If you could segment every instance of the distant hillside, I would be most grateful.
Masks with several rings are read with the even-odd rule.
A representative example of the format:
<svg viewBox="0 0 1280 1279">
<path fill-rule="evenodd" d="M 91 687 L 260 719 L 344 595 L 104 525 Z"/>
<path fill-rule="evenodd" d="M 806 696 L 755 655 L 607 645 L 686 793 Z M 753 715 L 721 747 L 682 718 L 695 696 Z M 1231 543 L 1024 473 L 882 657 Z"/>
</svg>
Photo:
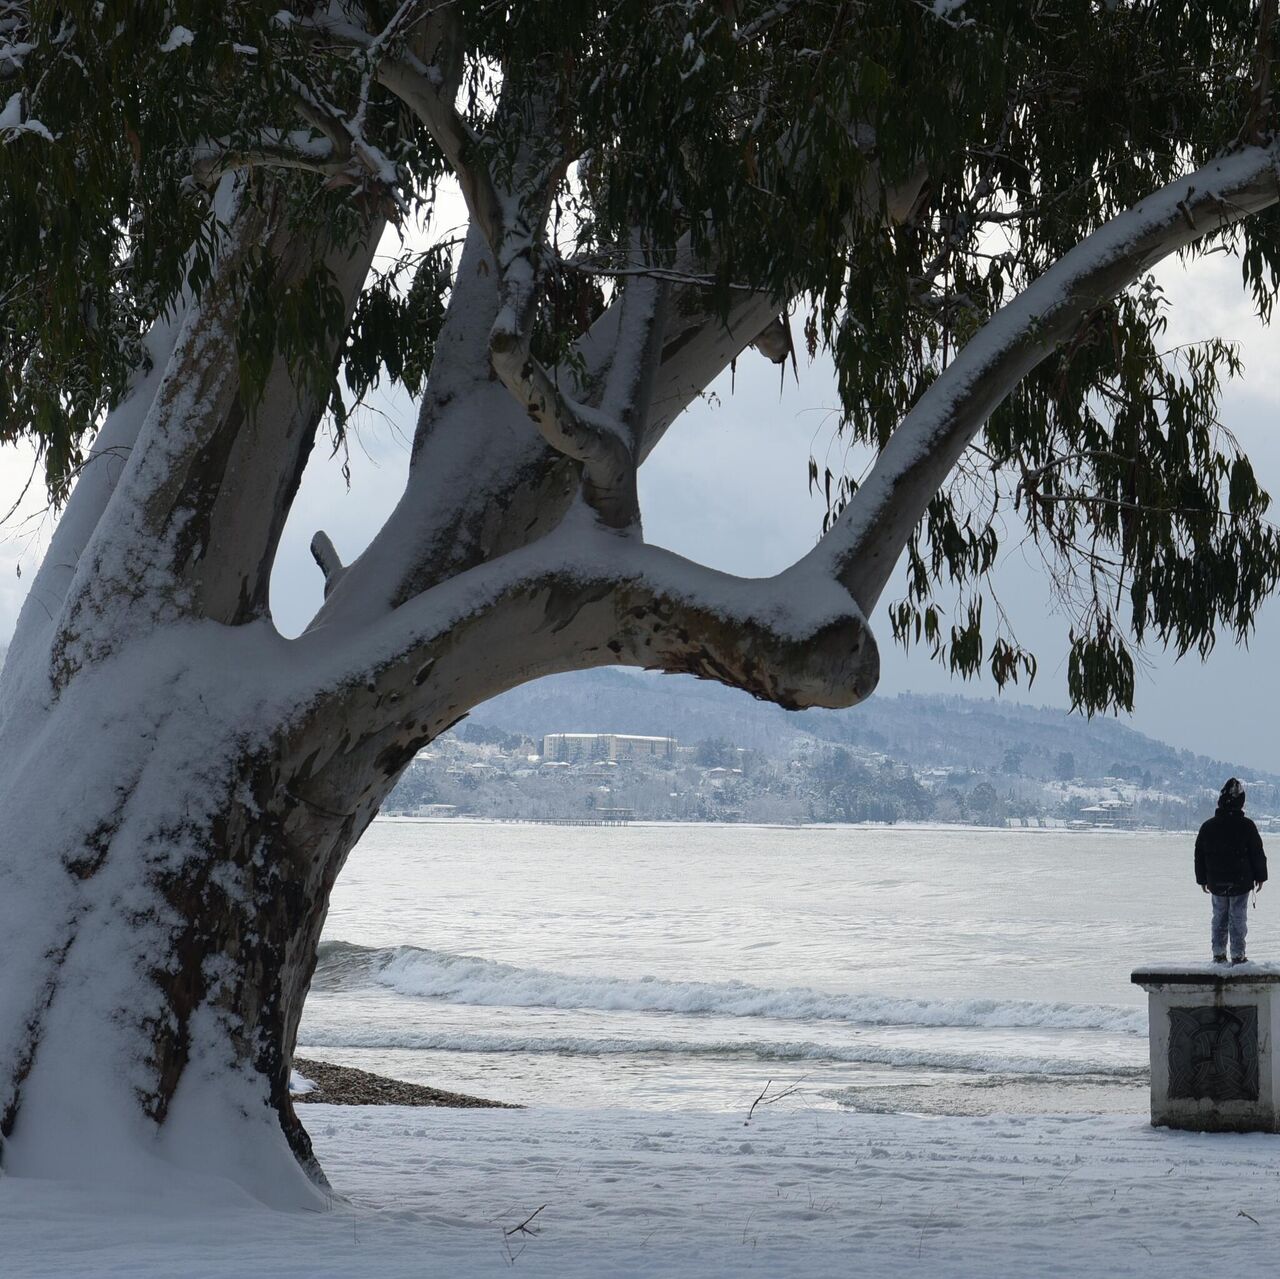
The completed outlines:
<svg viewBox="0 0 1280 1279">
<path fill-rule="evenodd" d="M 1231 773 L 1276 783 L 1280 778 L 1241 765 L 1198 756 L 1153 740 L 1112 718 L 1085 719 L 1057 708 L 1033 707 L 1008 701 L 907 693 L 878 698 L 850 710 L 789 713 L 716 684 L 687 677 L 634 675 L 610 668 L 551 677 L 523 686 L 475 709 L 474 722 L 539 738 L 545 733 L 606 731 L 673 736 L 687 743 L 719 737 L 773 756 L 786 751 L 800 738 L 820 739 L 880 753 L 918 768 L 963 767 L 1050 779 L 1064 774 L 1085 777 L 1120 776 L 1216 787 Z"/>
<path fill-rule="evenodd" d="M 471 718 L 477 722 L 539 738 L 547 732 L 612 732 L 672 736 L 689 743 L 713 737 L 731 738 L 735 744 L 773 754 L 781 736 L 787 743 L 808 733 L 798 717 L 717 684 L 679 676 L 636 676 L 609 668 L 548 677 L 520 687 L 474 709 Z"/>
</svg>

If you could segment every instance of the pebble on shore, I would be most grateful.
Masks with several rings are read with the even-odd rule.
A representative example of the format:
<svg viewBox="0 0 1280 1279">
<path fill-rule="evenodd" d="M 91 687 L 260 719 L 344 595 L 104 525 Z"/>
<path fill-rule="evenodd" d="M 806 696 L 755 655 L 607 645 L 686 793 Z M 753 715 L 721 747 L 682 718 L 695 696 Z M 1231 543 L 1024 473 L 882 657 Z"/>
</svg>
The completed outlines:
<svg viewBox="0 0 1280 1279">
<path fill-rule="evenodd" d="M 307 1091 L 292 1093 L 294 1102 L 316 1102 L 345 1105 L 382 1105 L 520 1109 L 517 1105 L 447 1091 L 428 1086 L 404 1082 L 361 1070 L 308 1059 L 294 1060 L 294 1070 L 315 1087 Z"/>
</svg>

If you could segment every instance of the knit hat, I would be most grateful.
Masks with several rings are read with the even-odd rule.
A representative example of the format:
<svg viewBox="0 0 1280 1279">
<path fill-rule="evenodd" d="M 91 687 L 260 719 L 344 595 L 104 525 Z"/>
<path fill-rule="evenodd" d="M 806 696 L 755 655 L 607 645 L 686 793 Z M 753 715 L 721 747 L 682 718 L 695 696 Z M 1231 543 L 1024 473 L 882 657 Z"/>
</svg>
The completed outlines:
<svg viewBox="0 0 1280 1279">
<path fill-rule="evenodd" d="M 1228 780 L 1223 786 L 1218 799 L 1218 806 L 1223 809 L 1242 809 L 1245 803 L 1246 791 L 1242 782 L 1233 777 Z"/>
</svg>

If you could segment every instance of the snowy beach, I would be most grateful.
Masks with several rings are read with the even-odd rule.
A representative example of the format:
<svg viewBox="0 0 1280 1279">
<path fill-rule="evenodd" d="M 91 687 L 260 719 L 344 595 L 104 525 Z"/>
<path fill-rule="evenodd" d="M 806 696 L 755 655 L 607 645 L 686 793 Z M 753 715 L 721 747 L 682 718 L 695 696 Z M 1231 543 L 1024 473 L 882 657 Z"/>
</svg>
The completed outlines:
<svg viewBox="0 0 1280 1279">
<path fill-rule="evenodd" d="M 747 1128 L 739 1115 L 566 1110 L 480 1111 L 318 1106 L 306 1111 L 318 1152 L 344 1202 L 321 1215 L 274 1213 L 231 1189 L 177 1178 L 159 1194 L 8 1179 L 0 1184 L 1 1274 L 42 1279 L 203 1277 L 453 1279 L 508 1274 L 580 1279 L 619 1276 L 719 1279 L 739 1275 L 829 1277 L 892 1275 L 896 1279 L 985 1279 L 989 1276 L 1196 1276 L 1229 1263 L 1233 1272 L 1269 1275 L 1280 1240 L 1280 1137 L 1210 1136 L 1152 1130 L 1143 1117 L 941 1118 L 809 1110 L 789 1099 L 758 1111 Z M 525 1234 L 517 1227 L 541 1207 Z"/>
<path fill-rule="evenodd" d="M 301 1055 L 527 1107 L 503 1111 L 312 1105 L 300 1109 L 337 1196 L 329 1214 L 281 1215 L 225 1186 L 176 1173 L 149 1191 L 0 1180 L 0 1274 L 19 1276 L 429 1276 L 457 1279 L 508 1272 L 555 1276 L 901 1276 L 1198 1275 L 1229 1252 L 1233 1266 L 1267 1265 L 1280 1239 L 1280 1138 L 1177 1134 L 1149 1128 L 1145 995 L 1128 981 L 1136 963 L 1195 957 L 1207 928 L 1203 898 L 1191 881 L 1189 840 L 1173 837 L 909 829 L 618 828 L 375 822 L 337 887 L 300 1039 Z M 1252 953 L 1277 954 L 1280 929 L 1265 895 L 1253 916 Z"/>
</svg>

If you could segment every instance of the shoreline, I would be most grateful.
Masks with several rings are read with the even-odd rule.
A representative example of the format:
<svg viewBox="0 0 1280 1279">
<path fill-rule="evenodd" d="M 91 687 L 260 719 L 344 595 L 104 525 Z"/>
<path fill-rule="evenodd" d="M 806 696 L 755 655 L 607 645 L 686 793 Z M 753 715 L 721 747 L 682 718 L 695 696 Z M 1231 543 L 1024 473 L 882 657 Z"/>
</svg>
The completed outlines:
<svg viewBox="0 0 1280 1279">
<path fill-rule="evenodd" d="M 1145 828 L 1123 830 L 1109 827 L 1090 827 L 1082 828 L 1034 826 L 1018 827 L 936 822 L 870 822 L 818 823 L 685 821 L 640 819 L 617 823 L 593 825 L 588 829 L 672 829 L 695 828 L 736 830 L 825 831 L 867 830 L 921 832 L 942 832 L 1048 836 L 1081 835 L 1127 838 L 1160 836 L 1185 840 L 1196 833 L 1194 829 L 1172 830 Z M 457 826 L 479 825 L 490 826 L 573 827 L 576 823 L 534 818 L 501 818 L 470 815 L 451 817 L 420 817 L 404 814 L 380 814 L 374 818 L 374 823 Z"/>
<path fill-rule="evenodd" d="M 293 1103 L 318 1103 L 351 1106 L 396 1106 L 523 1110 L 519 1105 L 407 1082 L 356 1068 L 301 1057 L 294 1060 L 294 1072 L 312 1087 L 304 1091 L 290 1092 Z"/>
<path fill-rule="evenodd" d="M 1145 1075 L 1030 1075 L 1004 1071 L 987 1073 L 958 1070 L 921 1077 L 915 1070 L 867 1081 L 827 1081 L 805 1077 L 778 1080 L 779 1090 L 793 1101 L 784 1110 L 845 1112 L 851 1114 L 948 1118 L 1060 1116 L 1087 1118 L 1114 1115 L 1145 1116 L 1149 1111 L 1149 1077 Z M 293 1101 L 351 1106 L 387 1106 L 527 1110 L 529 1105 L 495 1100 L 345 1065 L 299 1056 L 294 1071 L 316 1087 L 311 1091 L 292 1094 Z M 533 1105 L 558 1110 L 567 1107 L 601 1114 L 615 1110 L 671 1117 L 689 1113 L 736 1115 L 747 1106 L 749 1090 L 732 1107 L 710 1100 L 692 1108 L 687 1105 L 656 1106 L 633 1101 L 601 1106 L 564 1097 L 542 1097 Z"/>
</svg>

